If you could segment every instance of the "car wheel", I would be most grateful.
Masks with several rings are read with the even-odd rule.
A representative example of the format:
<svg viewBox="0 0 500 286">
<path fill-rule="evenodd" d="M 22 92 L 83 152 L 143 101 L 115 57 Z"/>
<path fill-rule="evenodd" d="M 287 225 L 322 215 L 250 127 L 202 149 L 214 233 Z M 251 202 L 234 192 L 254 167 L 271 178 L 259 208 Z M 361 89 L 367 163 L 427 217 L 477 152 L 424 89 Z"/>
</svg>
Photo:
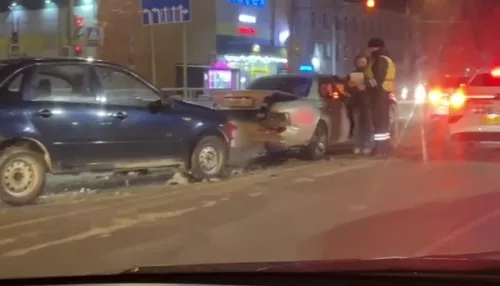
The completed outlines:
<svg viewBox="0 0 500 286">
<path fill-rule="evenodd" d="M 389 110 L 389 120 L 390 140 L 390 144 L 392 148 L 396 148 L 398 143 L 399 135 L 399 118 L 398 109 L 396 104 L 391 104 Z"/>
<path fill-rule="evenodd" d="M 42 194 L 45 183 L 46 175 L 46 169 L 45 162 L 42 155 L 34 151 L 21 147 L 9 147 L 1 152 L 0 159 L 0 199 L 7 204 L 14 206 L 20 206 L 34 203 L 38 197 Z"/>
<path fill-rule="evenodd" d="M 328 148 L 328 133 L 326 127 L 322 124 L 318 124 L 311 140 L 308 146 L 304 147 L 302 152 L 305 158 L 311 160 L 318 160 L 323 159 L 326 155 Z"/>
<path fill-rule="evenodd" d="M 192 176 L 197 180 L 217 178 L 221 177 L 225 174 L 225 170 L 228 157 L 228 147 L 225 141 L 218 137 L 214 136 L 207 136 L 198 141 L 191 155 L 191 166 L 190 171 Z"/>
</svg>

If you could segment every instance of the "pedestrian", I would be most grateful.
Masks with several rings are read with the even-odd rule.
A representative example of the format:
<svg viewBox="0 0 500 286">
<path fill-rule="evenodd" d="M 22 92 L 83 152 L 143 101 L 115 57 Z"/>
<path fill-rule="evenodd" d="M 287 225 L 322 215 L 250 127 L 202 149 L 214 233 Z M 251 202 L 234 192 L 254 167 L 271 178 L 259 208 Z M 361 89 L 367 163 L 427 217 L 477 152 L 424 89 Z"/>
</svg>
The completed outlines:
<svg viewBox="0 0 500 286">
<path fill-rule="evenodd" d="M 370 98 L 372 118 L 374 129 L 374 155 L 378 158 L 384 159 L 388 158 L 390 150 L 390 141 L 391 137 L 390 130 L 389 110 L 390 102 L 390 93 L 395 90 L 395 85 L 396 67 L 394 62 L 389 56 L 385 48 L 385 42 L 379 38 L 371 38 L 368 43 L 368 50 L 370 53 L 370 60 L 365 70 L 366 84 L 366 89 Z"/>
<path fill-rule="evenodd" d="M 355 68 L 353 73 L 349 75 L 348 82 L 348 92 L 350 95 L 349 104 L 348 108 L 352 116 L 352 120 L 354 127 L 352 136 L 354 145 L 353 154 L 363 154 L 368 155 L 372 153 L 373 141 L 373 127 L 370 106 L 370 100 L 364 83 L 357 83 L 349 77 L 355 73 L 363 74 L 368 64 L 368 58 L 363 55 L 358 55 L 354 61 Z"/>
</svg>

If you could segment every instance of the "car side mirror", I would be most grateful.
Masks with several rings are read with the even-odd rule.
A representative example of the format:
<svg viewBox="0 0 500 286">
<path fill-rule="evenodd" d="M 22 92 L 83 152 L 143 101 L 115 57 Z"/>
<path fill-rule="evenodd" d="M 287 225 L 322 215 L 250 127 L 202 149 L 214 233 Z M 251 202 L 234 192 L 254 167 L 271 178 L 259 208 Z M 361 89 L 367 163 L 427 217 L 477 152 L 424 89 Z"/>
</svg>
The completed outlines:
<svg viewBox="0 0 500 286">
<path fill-rule="evenodd" d="M 161 112 L 167 110 L 169 105 L 167 105 L 164 101 L 160 100 L 155 100 L 157 101 L 150 102 L 148 106 L 153 113 L 156 113 Z"/>
</svg>

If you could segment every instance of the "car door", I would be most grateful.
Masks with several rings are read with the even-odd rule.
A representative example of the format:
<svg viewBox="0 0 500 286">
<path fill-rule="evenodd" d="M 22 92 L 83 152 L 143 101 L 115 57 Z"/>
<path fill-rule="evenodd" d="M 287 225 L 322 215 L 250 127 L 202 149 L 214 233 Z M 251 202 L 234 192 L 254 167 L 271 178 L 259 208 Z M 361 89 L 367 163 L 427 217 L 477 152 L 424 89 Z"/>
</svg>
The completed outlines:
<svg viewBox="0 0 500 286">
<path fill-rule="evenodd" d="M 160 92 L 136 75 L 127 70 L 107 65 L 95 65 L 94 74 L 100 98 L 106 102 L 106 109 L 109 115 L 109 124 L 113 124 L 113 143 L 116 147 L 115 151 L 124 159 L 155 159 L 179 157 L 184 156 L 188 149 L 185 140 L 187 129 L 187 121 L 167 108 L 159 109 L 151 108 L 160 101 Z"/>
<path fill-rule="evenodd" d="M 46 63 L 34 67 L 31 77 L 23 91 L 23 107 L 25 113 L 32 125 L 34 132 L 40 136 L 42 142 L 49 152 L 54 163 L 65 168 L 81 167 L 107 159 L 110 149 L 108 136 L 111 126 L 106 124 L 103 106 L 96 99 L 96 95 L 90 86 L 90 72 L 89 65 L 85 63 Z"/>
<path fill-rule="evenodd" d="M 313 98 L 319 102 L 318 106 L 322 109 L 322 114 L 329 124 L 330 143 L 342 142 L 347 140 L 349 138 L 350 124 L 346 106 L 341 95 L 336 90 L 334 76 L 328 76 L 318 76 L 315 83 L 311 88 L 311 92 L 310 97 Z"/>
</svg>

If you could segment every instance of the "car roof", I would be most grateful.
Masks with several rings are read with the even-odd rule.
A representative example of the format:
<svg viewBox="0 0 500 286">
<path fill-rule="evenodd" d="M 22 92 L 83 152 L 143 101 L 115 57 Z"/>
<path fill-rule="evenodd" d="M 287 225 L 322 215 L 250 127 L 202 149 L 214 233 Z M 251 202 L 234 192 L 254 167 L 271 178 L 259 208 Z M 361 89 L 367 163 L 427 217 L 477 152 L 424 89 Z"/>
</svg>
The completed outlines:
<svg viewBox="0 0 500 286">
<path fill-rule="evenodd" d="M 305 74 L 297 73 L 295 74 L 283 74 L 271 75 L 260 77 L 263 78 L 285 78 L 283 79 L 290 78 L 295 78 L 299 77 L 304 78 L 309 78 L 313 79 L 321 77 L 336 77 L 336 76 L 332 74 L 328 74 L 324 73 L 325 74 L 319 73 L 309 73 Z"/>
<path fill-rule="evenodd" d="M 110 62 L 99 60 L 94 59 L 89 57 L 90 58 L 74 57 L 55 57 L 37 58 L 33 58 L 27 57 L 25 58 L 10 59 L 4 60 L 0 60 L 0 64 L 5 65 L 14 65 L 20 67 L 34 64 L 53 63 L 59 63 L 63 64 L 68 63 L 85 63 L 89 62 L 94 63 L 100 63 L 121 68 L 125 67 Z"/>
</svg>

